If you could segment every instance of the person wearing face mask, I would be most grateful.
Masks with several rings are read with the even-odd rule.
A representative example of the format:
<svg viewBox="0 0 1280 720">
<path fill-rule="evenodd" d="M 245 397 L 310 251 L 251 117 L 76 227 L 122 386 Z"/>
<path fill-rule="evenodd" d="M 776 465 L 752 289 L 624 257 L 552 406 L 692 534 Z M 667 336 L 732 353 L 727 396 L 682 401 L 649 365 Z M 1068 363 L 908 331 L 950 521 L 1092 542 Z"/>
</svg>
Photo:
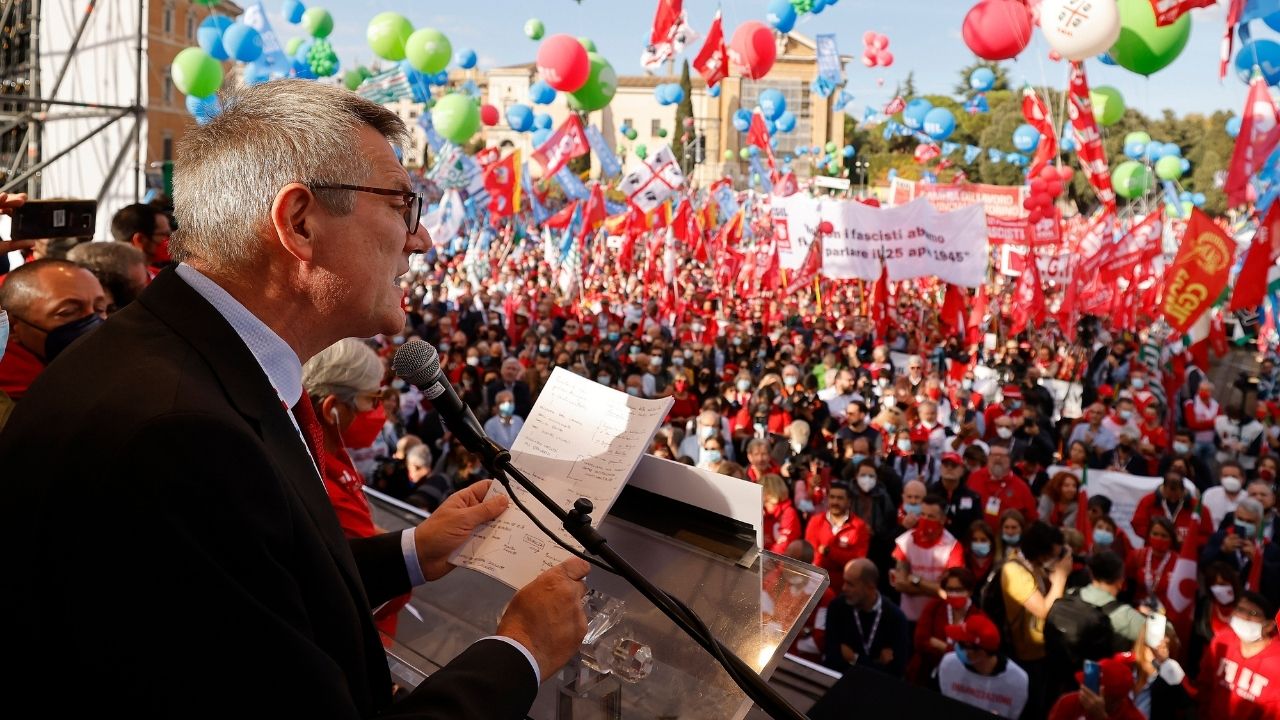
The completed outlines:
<svg viewBox="0 0 1280 720">
<path fill-rule="evenodd" d="M 922 685 L 928 685 L 943 655 L 954 649 L 954 642 L 947 637 L 946 630 L 948 626 L 960 625 L 972 616 L 981 615 L 981 611 L 973 601 L 975 578 L 969 570 L 962 566 L 944 570 L 939 580 L 940 589 L 938 595 L 928 600 L 915 626 L 913 633 L 913 654 L 907 668 L 907 677 L 909 681 Z"/>
<path fill-rule="evenodd" d="M 894 538 L 898 535 L 898 509 L 889 490 L 881 480 L 874 461 L 863 456 L 851 464 L 845 478 L 850 487 L 851 511 L 866 523 L 872 534 L 868 556 L 879 564 L 882 560 L 888 564 Z"/>
<path fill-rule="evenodd" d="M 1105 658 L 1100 661 L 1100 692 L 1095 693 L 1083 685 L 1083 671 L 1076 671 L 1074 676 L 1081 689 L 1063 695 L 1054 702 L 1048 714 L 1048 720 L 1147 720 L 1132 699 L 1135 683 L 1132 659 L 1123 658 Z"/>
<path fill-rule="evenodd" d="M 1215 451 L 1216 421 L 1223 410 L 1213 395 L 1214 385 L 1206 379 L 1201 381 L 1194 396 L 1183 403 L 1183 423 L 1193 434 L 1194 445 L 1193 450 L 1198 458 L 1207 463 L 1212 458 Z"/>
<path fill-rule="evenodd" d="M 1214 562 L 1223 562 L 1236 570 L 1240 575 L 1242 587 L 1274 597 L 1280 597 L 1280 547 L 1275 546 L 1272 535 L 1274 528 L 1271 523 L 1264 523 L 1265 511 L 1262 503 L 1254 497 L 1246 497 L 1240 500 L 1234 512 L 1225 517 L 1222 526 L 1205 544 L 1200 554 L 1200 562 L 1205 566 Z"/>
<path fill-rule="evenodd" d="M 169 215 L 152 205 L 137 203 L 126 206 L 115 213 L 111 222 L 111 231 L 115 241 L 131 245 L 141 251 L 145 256 L 151 278 L 173 263 L 168 249 L 173 230 Z"/>
<path fill-rule="evenodd" d="M 911 430 L 899 432 L 892 466 L 895 472 L 905 481 L 918 480 L 928 485 L 937 482 L 939 475 L 939 464 L 938 459 L 928 454 L 929 432 L 920 425 Z"/>
<path fill-rule="evenodd" d="M 1140 498 L 1133 515 L 1131 525 L 1136 537 L 1146 537 L 1153 520 L 1159 516 L 1171 521 L 1176 530 L 1176 538 L 1180 544 L 1188 546 L 1188 555 L 1194 557 L 1203 543 L 1213 534 L 1214 530 L 1209 513 L 1192 493 L 1188 492 L 1184 477 L 1175 469 L 1170 469 L 1164 476 L 1163 482 L 1151 493 Z"/>
<path fill-rule="evenodd" d="M 8 317 L 8 331 L 4 354 L 0 359 L 0 390 L 15 402 L 20 402 L 33 382 L 58 355 L 76 340 L 96 329 L 106 317 L 106 297 L 101 285 L 91 272 L 71 262 L 63 260 L 44 259 L 25 264 L 5 275 L 5 282 L 0 287 L 0 307 L 4 308 Z"/>
<path fill-rule="evenodd" d="M 1189 430 L 1179 429 L 1174 434 L 1170 452 L 1162 456 L 1157 467 L 1158 474 L 1162 476 L 1170 470 L 1174 463 L 1179 463 L 1183 468 L 1186 476 L 1202 492 L 1212 486 L 1213 480 L 1213 475 L 1206 461 L 1201 459 L 1194 451 L 1193 433 Z"/>
<path fill-rule="evenodd" d="M 1102 424 L 1112 435 L 1118 438 L 1122 430 L 1130 429 L 1136 432 L 1139 430 L 1139 417 L 1133 401 L 1130 397 L 1120 397 L 1114 404 L 1110 413 L 1103 419 Z"/>
<path fill-rule="evenodd" d="M 1255 417 L 1244 416 L 1242 408 L 1233 405 L 1215 419 L 1214 424 L 1217 451 L 1216 456 L 1218 462 L 1237 461 L 1247 473 L 1252 471 L 1256 465 L 1257 459 L 1264 445 L 1264 425 Z"/>
<path fill-rule="evenodd" d="M 936 495 L 927 495 L 922 499 L 919 517 L 913 529 L 896 538 L 893 556 L 897 566 L 890 573 L 892 586 L 901 594 L 901 607 L 908 620 L 914 624 L 918 619 L 931 598 L 939 597 L 940 583 L 944 570 L 963 566 L 963 548 L 944 527 L 945 513 L 943 499 Z"/>
<path fill-rule="evenodd" d="M 1019 386 L 1010 384 L 1003 387 L 1002 392 L 1002 399 L 1000 403 L 988 406 L 984 412 L 983 419 L 987 434 L 984 438 L 989 443 L 1000 439 L 1007 440 L 1011 435 L 1011 431 L 1008 437 L 1000 438 L 996 431 L 997 426 L 996 419 L 1006 417 L 1010 418 L 1010 432 L 1012 428 L 1012 419 L 1020 413 L 1022 401 L 1022 394 Z"/>
<path fill-rule="evenodd" d="M 1201 596 L 1203 599 L 1196 614 L 1197 618 L 1191 644 L 1191 651 L 1188 657 L 1193 661 L 1201 657 L 1203 650 L 1207 648 L 1215 635 L 1229 628 L 1236 601 L 1242 590 L 1239 573 L 1234 566 L 1221 561 L 1210 564 L 1204 568 Z"/>
<path fill-rule="evenodd" d="M 1202 504 L 1209 512 L 1213 527 L 1219 527 L 1227 514 L 1234 511 L 1239 501 L 1245 496 L 1243 492 L 1243 483 L 1245 474 L 1240 464 L 1233 461 L 1220 463 L 1218 484 L 1206 489 L 1202 496 Z"/>
<path fill-rule="evenodd" d="M 696 464 L 701 464 L 701 454 L 704 441 L 708 438 L 719 435 L 723 441 L 727 437 L 726 426 L 717 410 L 707 408 L 704 403 L 704 408 L 695 418 L 693 427 L 688 430 L 678 449 L 678 456 L 686 456 L 694 460 Z M 726 459 L 733 460 L 732 446 L 727 448 Z"/>
<path fill-rule="evenodd" d="M 706 436 L 701 442 L 701 448 L 696 463 L 697 467 L 703 468 L 715 472 L 722 472 L 721 466 L 729 462 L 725 457 L 724 451 L 726 444 L 720 436 L 715 434 Z"/>
<path fill-rule="evenodd" d="M 945 696 L 1008 720 L 1019 718 L 1026 704 L 1028 693 L 1028 675 L 1018 664 L 1001 652 L 1001 635 L 998 627 L 982 613 L 972 613 L 963 620 L 945 628 L 945 637 L 950 651 L 942 655 L 938 671 L 939 691 Z"/>
<path fill-rule="evenodd" d="M 514 395 L 510 391 L 502 390 L 496 396 L 495 414 L 484 423 L 484 431 L 499 446 L 508 450 L 512 447 L 523 425 L 524 419 L 516 414 Z"/>
<path fill-rule="evenodd" d="M 988 521 L 994 524 L 1005 510 L 1016 509 L 1031 522 L 1038 517 L 1036 501 L 1025 481 L 1013 474 L 1010 455 L 1008 449 L 994 444 L 988 454 L 986 467 L 971 473 L 968 482 L 969 487 L 981 497 L 984 515 Z"/>
<path fill-rule="evenodd" d="M 492 410 L 496 410 L 497 406 L 496 395 L 504 389 L 512 394 L 515 405 L 515 415 L 522 417 L 527 417 L 533 406 L 532 390 L 527 382 L 523 379 L 524 368 L 519 359 L 515 357 L 507 357 L 501 364 L 499 377 L 495 379 L 486 386 L 485 393 L 487 401 L 485 405 Z"/>
<path fill-rule="evenodd" d="M 1229 622 L 1230 627 L 1214 636 L 1201 662 L 1197 703 L 1200 720 L 1272 720 L 1280 716 L 1280 643 L 1276 639 L 1275 602 L 1263 594 L 1246 590 L 1240 594 Z"/>
<path fill-rule="evenodd" d="M 1118 443 L 1118 438 L 1107 426 L 1104 422 L 1107 413 L 1106 406 L 1099 402 L 1092 405 L 1086 411 L 1084 420 L 1075 425 L 1068 439 L 1068 444 L 1082 442 L 1089 450 L 1089 466 L 1100 468 L 1105 466 L 1103 458 L 1105 454 L 1113 450 Z"/>
<path fill-rule="evenodd" d="M 938 482 L 929 487 L 929 492 L 939 495 L 945 502 L 946 529 L 958 538 L 963 535 L 975 520 L 979 520 L 983 513 L 981 496 L 968 487 L 966 481 L 967 472 L 961 455 L 954 452 L 944 452 L 941 457 Z"/>
<path fill-rule="evenodd" d="M 805 530 L 805 540 L 816 548 L 815 564 L 828 572 L 829 578 L 841 577 L 842 570 L 849 561 L 867 556 L 870 540 L 870 531 L 866 523 L 859 517 L 851 512 L 851 489 L 842 481 L 832 483 L 827 496 L 827 511 L 822 514 L 816 514 L 810 518 Z"/>
<path fill-rule="evenodd" d="M 983 520 L 979 519 L 970 524 L 964 533 L 965 566 L 973 575 L 975 579 L 975 597 L 979 594 L 989 579 L 995 566 L 995 557 L 996 551 L 995 534 L 987 523 Z"/>
</svg>

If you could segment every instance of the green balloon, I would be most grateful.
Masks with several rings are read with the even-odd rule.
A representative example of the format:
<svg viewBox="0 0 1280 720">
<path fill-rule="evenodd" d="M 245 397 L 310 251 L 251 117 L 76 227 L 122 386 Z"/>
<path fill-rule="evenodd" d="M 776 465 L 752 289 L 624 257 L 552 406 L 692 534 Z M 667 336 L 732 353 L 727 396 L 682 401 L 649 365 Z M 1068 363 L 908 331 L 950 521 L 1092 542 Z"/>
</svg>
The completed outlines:
<svg viewBox="0 0 1280 720">
<path fill-rule="evenodd" d="M 1155 167 L 1155 173 L 1158 178 L 1162 180 L 1178 180 L 1183 174 L 1182 164 L 1183 158 L 1174 156 L 1165 156 L 1156 162 Z"/>
<path fill-rule="evenodd" d="M 305 31 L 313 37 L 323 39 L 332 33 L 334 22 L 330 12 L 322 8 L 313 7 L 307 9 L 303 14 L 301 23 Z"/>
<path fill-rule="evenodd" d="M 478 131 L 480 124 L 480 115 L 478 106 L 468 95 L 457 93 L 449 93 L 438 100 L 431 112 L 431 119 L 437 131 L 443 136 L 452 142 L 460 145 L 468 141 Z"/>
<path fill-rule="evenodd" d="M 581 88 L 569 95 L 569 101 L 571 105 L 577 105 L 576 109 L 580 109 L 589 112 L 604 108 L 611 102 L 616 92 L 618 83 L 616 73 L 609 62 L 601 56 L 594 52 L 588 52 L 591 67 L 588 79 Z"/>
<path fill-rule="evenodd" d="M 732 150 L 726 149 L 723 154 L 724 161 L 729 162 L 735 160 L 735 155 Z"/>
<path fill-rule="evenodd" d="M 366 36 L 369 46 L 377 56 L 390 61 L 397 61 L 405 59 L 405 43 L 414 31 L 411 22 L 401 14 L 389 11 L 380 13 L 372 18 L 367 27 Z"/>
<path fill-rule="evenodd" d="M 750 158 L 750 154 L 749 149 L 744 147 L 739 152 L 739 156 L 741 160 L 747 160 Z"/>
<path fill-rule="evenodd" d="M 584 37 L 579 37 L 578 40 L 581 45 L 590 53 L 594 53 L 597 52 L 597 48 L 595 44 L 591 39 Z"/>
<path fill-rule="evenodd" d="M 1185 14 L 1173 23 L 1164 27 L 1157 26 L 1153 6 L 1149 0 L 1119 0 L 1118 4 L 1122 31 L 1109 53 L 1118 65 L 1138 74 L 1150 75 L 1166 67 L 1182 52 L 1188 41 L 1191 30 L 1191 19 L 1189 14 Z"/>
<path fill-rule="evenodd" d="M 204 50 L 198 47 L 187 47 L 176 55 L 171 66 L 172 81 L 181 93 L 201 98 L 206 98 L 216 94 L 223 82 L 223 74 L 222 65 Z"/>
<path fill-rule="evenodd" d="M 834 141 L 826 142 L 825 149 L 828 154 L 834 154 L 838 149 L 837 145 Z"/>
<path fill-rule="evenodd" d="M 1151 142 L 1151 137 L 1148 133 L 1141 131 L 1136 131 L 1127 134 L 1124 138 L 1123 142 L 1125 146 L 1133 144 L 1141 144 L 1145 146 Z"/>
<path fill-rule="evenodd" d="M 345 87 L 351 91 L 355 91 L 360 85 L 364 79 L 358 70 L 348 70 L 343 73 L 343 82 Z"/>
<path fill-rule="evenodd" d="M 627 139 L 632 141 L 636 140 L 638 136 L 638 132 L 633 128 L 628 128 L 624 133 L 624 135 Z"/>
<path fill-rule="evenodd" d="M 1100 125 L 1109 126 L 1117 122 L 1122 118 L 1125 111 L 1125 105 L 1124 100 L 1120 92 L 1111 86 L 1100 86 L 1090 90 L 1090 98 L 1095 118 Z"/>
<path fill-rule="evenodd" d="M 536 18 L 530 18 L 524 25 L 524 33 L 529 38 L 536 41 L 542 39 L 545 32 L 545 27 L 542 21 Z"/>
<path fill-rule="evenodd" d="M 827 170 L 828 174 L 834 176 L 839 174 L 841 167 L 839 162 L 832 160 L 827 166 Z"/>
<path fill-rule="evenodd" d="M 295 56 L 305 39 L 301 37 L 294 37 L 286 41 L 284 48 L 285 54 L 291 58 Z"/>
<path fill-rule="evenodd" d="M 1131 200 L 1144 194 L 1149 190 L 1153 182 L 1151 171 L 1146 165 L 1134 160 L 1128 160 L 1118 165 L 1112 173 L 1112 183 L 1116 194 L 1123 198 Z"/>
<path fill-rule="evenodd" d="M 411 66 L 420 72 L 427 74 L 435 74 L 445 69 L 452 58 L 452 47 L 450 42 L 444 34 L 433 28 L 424 28 L 412 33 L 406 42 L 405 51 L 406 56 Z"/>
<path fill-rule="evenodd" d="M 636 144 L 634 148 L 634 152 L 637 157 L 642 160 L 647 159 L 647 146 L 644 144 Z"/>
<path fill-rule="evenodd" d="M 362 80 L 366 80 L 373 77 L 374 73 L 366 66 L 360 66 L 356 68 L 356 72 L 360 74 Z"/>
<path fill-rule="evenodd" d="M 656 133 L 658 137 L 663 138 L 667 137 L 668 131 L 664 128 L 659 128 Z"/>
</svg>

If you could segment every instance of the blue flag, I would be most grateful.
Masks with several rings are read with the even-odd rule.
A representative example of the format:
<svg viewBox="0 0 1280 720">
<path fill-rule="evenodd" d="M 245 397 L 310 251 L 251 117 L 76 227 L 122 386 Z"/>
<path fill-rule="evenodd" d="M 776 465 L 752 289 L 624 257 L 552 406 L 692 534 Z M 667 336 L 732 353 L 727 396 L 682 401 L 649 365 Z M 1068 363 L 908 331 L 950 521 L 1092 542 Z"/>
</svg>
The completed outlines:
<svg viewBox="0 0 1280 720">
<path fill-rule="evenodd" d="M 602 176 L 608 178 L 619 176 L 622 171 L 621 162 L 609 147 L 605 139 L 598 128 L 593 125 L 585 125 L 584 132 L 591 150 L 596 156 L 600 165 Z"/>
<path fill-rule="evenodd" d="M 571 200 L 584 200 L 589 197 L 590 191 L 576 174 L 566 165 L 555 173 L 554 178 L 564 191 L 565 197 Z"/>
</svg>

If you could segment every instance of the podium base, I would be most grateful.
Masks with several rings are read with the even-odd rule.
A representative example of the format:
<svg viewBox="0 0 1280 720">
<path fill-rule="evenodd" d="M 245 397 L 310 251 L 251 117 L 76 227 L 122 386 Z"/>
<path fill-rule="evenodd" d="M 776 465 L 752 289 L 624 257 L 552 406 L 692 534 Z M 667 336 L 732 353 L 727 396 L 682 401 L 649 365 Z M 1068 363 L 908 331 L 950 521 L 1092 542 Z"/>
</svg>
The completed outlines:
<svg viewBox="0 0 1280 720">
<path fill-rule="evenodd" d="M 558 699 L 557 716 L 558 720 L 622 720 L 622 703 L 621 682 L 611 674 L 601 674 L 578 662 L 575 672 L 573 667 L 565 671 L 571 676 L 560 685 Z"/>
</svg>

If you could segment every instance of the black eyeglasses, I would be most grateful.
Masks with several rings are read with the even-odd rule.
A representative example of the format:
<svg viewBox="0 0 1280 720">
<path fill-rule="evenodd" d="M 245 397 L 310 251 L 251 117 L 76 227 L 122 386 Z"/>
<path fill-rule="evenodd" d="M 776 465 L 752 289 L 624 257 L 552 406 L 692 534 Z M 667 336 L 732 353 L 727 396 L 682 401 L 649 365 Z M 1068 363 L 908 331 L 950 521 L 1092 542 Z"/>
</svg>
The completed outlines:
<svg viewBox="0 0 1280 720">
<path fill-rule="evenodd" d="M 420 194 L 401 189 L 383 188 L 343 184 L 331 184 L 327 185 L 308 185 L 311 190 L 342 190 L 363 192 L 387 196 L 400 197 L 405 201 L 404 219 L 409 234 L 413 236 L 418 230 L 423 199 Z"/>
</svg>

